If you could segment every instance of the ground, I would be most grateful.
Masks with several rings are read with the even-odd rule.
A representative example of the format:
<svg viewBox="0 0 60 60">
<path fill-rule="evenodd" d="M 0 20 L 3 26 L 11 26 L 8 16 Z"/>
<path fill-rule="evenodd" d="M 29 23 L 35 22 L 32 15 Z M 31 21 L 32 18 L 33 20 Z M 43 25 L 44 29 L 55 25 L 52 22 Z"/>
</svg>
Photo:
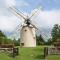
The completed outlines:
<svg viewBox="0 0 60 60">
<path fill-rule="evenodd" d="M 49 55 L 45 58 L 47 59 L 44 59 L 43 51 L 44 47 L 45 46 L 38 46 L 34 48 L 19 48 L 19 56 L 14 57 L 16 58 L 11 57 L 8 53 L 4 52 L 1 53 L 0 51 L 0 60 L 55 60 L 60 60 L 60 55 Z"/>
</svg>

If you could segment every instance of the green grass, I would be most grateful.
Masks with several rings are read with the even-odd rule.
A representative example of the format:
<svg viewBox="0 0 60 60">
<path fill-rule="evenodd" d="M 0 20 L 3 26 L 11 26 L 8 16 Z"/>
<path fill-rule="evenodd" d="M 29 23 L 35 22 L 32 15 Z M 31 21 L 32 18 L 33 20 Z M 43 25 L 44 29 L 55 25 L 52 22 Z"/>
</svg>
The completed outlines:
<svg viewBox="0 0 60 60">
<path fill-rule="evenodd" d="M 5 52 L 1 53 L 0 51 L 0 60 L 60 60 L 60 55 L 49 55 L 45 58 L 47 59 L 44 59 L 43 52 L 43 50 L 44 46 L 38 46 L 40 47 L 32 48 L 20 48 L 19 51 L 19 56 L 17 56 L 14 58 L 10 56 L 9 55 L 9 54 Z"/>
<path fill-rule="evenodd" d="M 41 47 L 38 47 L 34 48 L 22 48 L 21 51 L 21 55 L 20 56 L 21 60 L 38 60 L 43 59 L 43 48 Z"/>
</svg>

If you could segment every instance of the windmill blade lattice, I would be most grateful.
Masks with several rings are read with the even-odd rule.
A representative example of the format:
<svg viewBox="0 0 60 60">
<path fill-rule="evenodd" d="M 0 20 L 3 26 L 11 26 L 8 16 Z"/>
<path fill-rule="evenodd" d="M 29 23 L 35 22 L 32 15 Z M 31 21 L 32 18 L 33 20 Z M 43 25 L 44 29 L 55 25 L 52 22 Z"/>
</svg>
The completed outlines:
<svg viewBox="0 0 60 60">
<path fill-rule="evenodd" d="M 10 7 L 11 11 L 12 9 L 13 15 L 14 13 L 17 17 L 21 18 L 21 16 L 24 20 L 27 19 L 23 16 L 21 15 L 23 14 L 18 13 L 15 8 Z"/>
</svg>

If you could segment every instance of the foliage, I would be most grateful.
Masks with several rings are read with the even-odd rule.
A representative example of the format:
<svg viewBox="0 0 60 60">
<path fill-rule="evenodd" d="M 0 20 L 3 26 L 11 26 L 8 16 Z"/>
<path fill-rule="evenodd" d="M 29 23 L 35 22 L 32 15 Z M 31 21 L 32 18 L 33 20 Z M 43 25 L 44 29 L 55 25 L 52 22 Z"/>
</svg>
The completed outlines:
<svg viewBox="0 0 60 60">
<path fill-rule="evenodd" d="M 52 43 L 52 38 L 49 38 L 47 42 L 45 42 L 45 45 L 51 45 Z"/>
<path fill-rule="evenodd" d="M 42 35 L 37 36 L 36 34 L 36 39 L 37 45 L 44 45 L 45 42 L 42 36 Z"/>
<path fill-rule="evenodd" d="M 60 25 L 57 24 L 56 23 L 52 29 L 51 34 L 52 38 L 52 42 L 58 42 L 58 39 L 60 42 Z"/>
<path fill-rule="evenodd" d="M 12 44 L 12 40 L 7 38 L 7 37 L 1 30 L 0 33 L 0 44 Z"/>
<path fill-rule="evenodd" d="M 20 37 L 18 40 L 14 39 L 13 41 L 15 46 L 20 46 Z"/>
<path fill-rule="evenodd" d="M 5 37 L 6 39 L 6 35 L 0 30 L 0 37 Z"/>
<path fill-rule="evenodd" d="M 20 39 L 16 40 L 17 39 L 12 40 L 7 37 L 1 30 L 0 33 L 0 44 L 13 44 L 13 42 L 15 46 L 19 46 L 20 44 Z"/>
</svg>

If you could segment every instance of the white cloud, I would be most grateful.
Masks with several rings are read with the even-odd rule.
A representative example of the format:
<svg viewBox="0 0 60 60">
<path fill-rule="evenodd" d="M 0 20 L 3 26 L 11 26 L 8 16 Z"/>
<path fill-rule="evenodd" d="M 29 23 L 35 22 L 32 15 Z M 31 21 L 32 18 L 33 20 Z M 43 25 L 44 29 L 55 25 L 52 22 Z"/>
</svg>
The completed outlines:
<svg viewBox="0 0 60 60">
<path fill-rule="evenodd" d="M 45 37 L 43 38 L 48 38 L 52 36 L 50 36 L 51 30 L 54 24 L 60 24 L 60 10 L 54 10 L 46 11 L 42 10 L 44 11 L 41 10 L 39 11 L 34 15 L 32 19 L 34 22 L 32 23 L 36 22 L 36 24 L 35 25 L 39 27 L 37 27 L 39 30 L 40 34 L 41 34 Z M 33 13 L 35 10 L 32 12 Z"/>
<path fill-rule="evenodd" d="M 16 5 L 16 1 L 14 0 L 5 0 L 7 7 L 15 6 Z"/>
<path fill-rule="evenodd" d="M 54 25 L 55 24 L 60 24 L 60 10 L 56 10 L 44 11 L 40 11 L 42 10 L 38 11 L 38 14 L 35 14 L 33 18 L 36 22 L 38 24 L 40 24 L 38 25 L 42 27 L 46 27 L 50 26 L 50 27 Z"/>
<path fill-rule="evenodd" d="M 12 14 L 8 11 L 9 10 L 5 8 L 7 7 L 14 6 L 16 5 L 16 1 L 14 0 L 1 0 L 0 2 L 4 4 L 2 4 L 0 5 L 4 7 L 0 8 L 0 29 L 2 30 L 9 31 L 9 32 L 13 31 L 14 27 L 15 29 L 17 25 L 20 24 L 21 21 L 21 20 L 16 17 L 17 16 L 11 15 Z M 18 21 L 19 19 L 20 21 Z M 23 4 L 22 3 L 22 5 L 23 5 Z"/>
<path fill-rule="evenodd" d="M 3 30 L 7 32 L 7 31 L 11 32 L 15 29 L 18 24 L 20 24 L 20 22 L 17 18 L 13 16 L 9 17 L 5 16 L 0 16 L 0 30 Z"/>
<path fill-rule="evenodd" d="M 14 0 L 0 0 L 0 16 L 4 16 L 9 15 L 8 8 L 11 6 L 15 6 L 16 5 L 16 1 Z"/>
</svg>

